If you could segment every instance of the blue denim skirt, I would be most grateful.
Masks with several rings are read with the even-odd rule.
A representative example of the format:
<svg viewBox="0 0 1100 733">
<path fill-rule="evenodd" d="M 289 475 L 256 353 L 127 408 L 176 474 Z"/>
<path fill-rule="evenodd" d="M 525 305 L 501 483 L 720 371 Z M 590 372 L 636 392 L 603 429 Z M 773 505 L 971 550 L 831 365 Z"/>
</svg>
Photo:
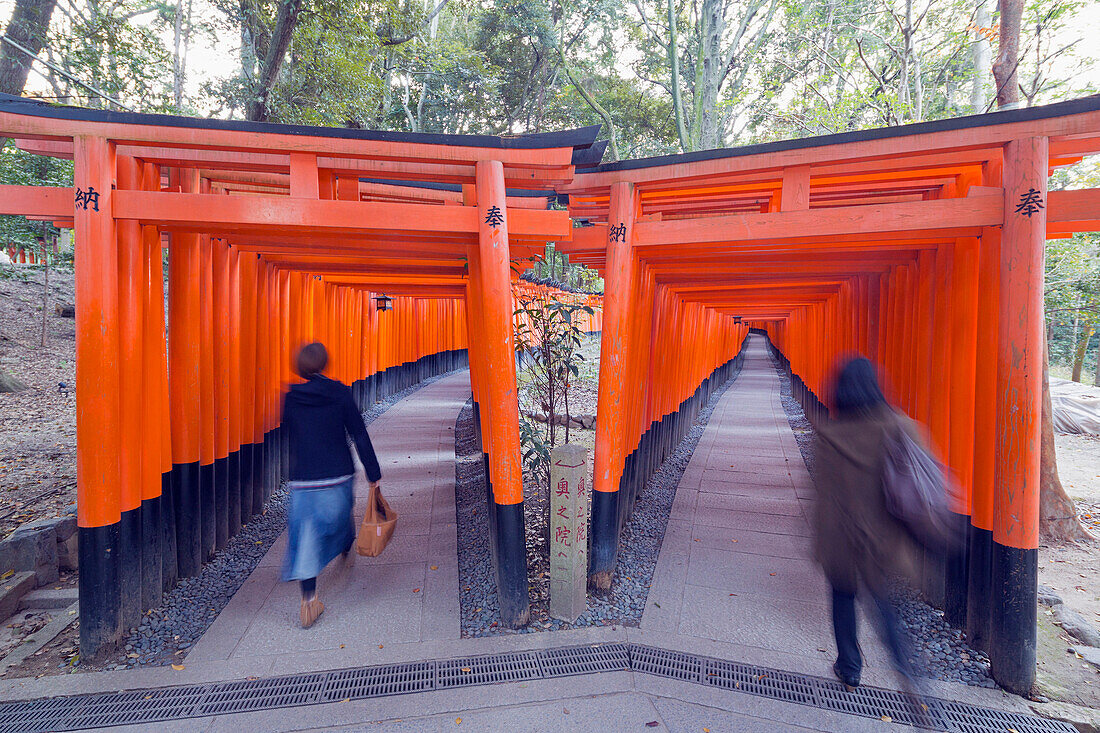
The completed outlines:
<svg viewBox="0 0 1100 733">
<path fill-rule="evenodd" d="M 328 563 L 338 555 L 350 549 L 355 540 L 355 531 L 353 517 L 353 475 L 320 482 L 288 482 L 291 492 L 288 519 L 288 546 L 283 561 L 281 575 L 283 581 L 303 580 L 317 577 Z"/>
</svg>

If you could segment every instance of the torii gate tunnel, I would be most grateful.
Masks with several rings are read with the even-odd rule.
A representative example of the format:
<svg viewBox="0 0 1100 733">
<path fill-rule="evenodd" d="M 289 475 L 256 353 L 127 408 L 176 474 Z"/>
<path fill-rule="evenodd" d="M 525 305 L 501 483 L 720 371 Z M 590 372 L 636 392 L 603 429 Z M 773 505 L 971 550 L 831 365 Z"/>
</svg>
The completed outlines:
<svg viewBox="0 0 1100 733">
<path fill-rule="evenodd" d="M 541 251 L 547 240 L 605 276 L 602 337 L 589 584 L 603 590 L 613 582 L 619 534 L 639 489 L 681 438 L 713 386 L 730 378 L 749 327 L 766 330 L 811 416 L 827 413 L 829 372 L 841 356 L 858 350 L 878 364 L 891 400 L 929 428 L 931 442 L 966 492 L 957 520 L 969 540 L 961 557 L 929 551 L 924 562 L 924 592 L 991 657 L 995 679 L 1011 691 L 1026 692 L 1034 678 L 1045 239 L 1100 228 L 1100 190 L 1047 191 L 1048 172 L 1100 151 L 1100 98 L 895 128 L 602 165 L 596 128 L 510 138 L 394 133 L 202 120 L 52 107 L 7 97 L 0 100 L 0 134 L 29 152 L 75 159 L 74 188 L 0 186 L 0 214 L 22 214 L 76 229 L 78 474 L 82 654 L 92 658 L 106 651 L 180 577 L 190 576 L 262 506 L 286 465 L 278 402 L 292 378 L 289 355 L 304 340 L 324 340 L 333 354 L 331 375 L 353 385 L 362 403 L 468 361 L 490 481 L 488 500 L 501 618 L 509 626 L 527 623 L 528 605 L 512 301 L 513 263 Z M 164 318 L 162 250 L 167 245 L 169 313 Z M 395 298 L 391 311 L 377 307 L 382 293 Z"/>
</svg>

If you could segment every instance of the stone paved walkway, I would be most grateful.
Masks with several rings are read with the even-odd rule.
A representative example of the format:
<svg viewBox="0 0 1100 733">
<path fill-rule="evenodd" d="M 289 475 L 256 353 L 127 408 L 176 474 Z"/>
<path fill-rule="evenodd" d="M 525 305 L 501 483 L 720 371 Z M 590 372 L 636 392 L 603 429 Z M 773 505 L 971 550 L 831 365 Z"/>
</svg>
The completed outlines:
<svg viewBox="0 0 1100 733">
<path fill-rule="evenodd" d="M 277 582 L 284 538 L 277 543 L 178 669 L 167 667 L 0 681 L 0 701 L 227 681 L 410 661 L 608 642 L 631 642 L 828 677 L 833 653 L 823 578 L 809 558 L 809 530 L 806 519 L 809 479 L 780 404 L 778 379 L 759 340 L 752 340 L 742 375 L 721 399 L 683 477 L 640 628 L 605 627 L 460 640 L 454 497 L 454 421 L 469 395 L 468 375 L 456 374 L 429 385 L 396 404 L 369 427 L 384 472 L 383 489 L 400 517 L 397 537 L 380 559 L 360 558 L 350 570 L 335 562 L 318 581 L 327 611 L 313 629 L 298 629 L 296 585 Z M 472 687 L 156 723 L 157 731 L 500 731 L 508 732 L 613 731 L 900 731 L 899 725 L 642 673 L 616 672 Z M 931 691 L 939 697 L 1026 712 L 1023 701 L 994 691 L 935 682 Z M 871 663 L 863 678 L 871 685 L 894 686 L 883 651 L 867 628 L 862 641 Z M 150 726 L 111 729 L 145 731 Z M 366 487 L 356 489 L 361 502 Z"/>
<path fill-rule="evenodd" d="M 369 432 L 383 472 L 382 491 L 398 515 L 398 532 L 380 558 L 356 557 L 350 568 L 341 560 L 333 561 L 318 580 L 319 596 L 327 607 L 315 628 L 301 629 L 298 620 L 300 594 L 296 583 L 279 582 L 279 571 L 287 540 L 285 531 L 211 627 L 187 656 L 186 662 L 247 658 L 275 658 L 290 654 L 351 654 L 362 660 L 381 645 L 459 639 L 459 610 L 454 488 L 454 425 L 457 413 L 469 397 L 469 377 L 464 373 L 441 379 L 394 405 L 370 425 Z M 355 488 L 357 519 L 363 516 L 368 486 L 361 474 Z"/>
<path fill-rule="evenodd" d="M 716 407 L 678 487 L 641 626 L 643 631 L 724 642 L 747 648 L 737 657 L 770 658 L 773 666 L 829 677 L 835 656 L 827 584 L 811 553 L 810 515 L 813 486 L 780 400 L 780 381 L 761 336 L 751 336 L 741 374 Z M 861 643 L 867 662 L 866 683 L 895 688 L 886 650 L 866 623 L 861 630 Z"/>
</svg>

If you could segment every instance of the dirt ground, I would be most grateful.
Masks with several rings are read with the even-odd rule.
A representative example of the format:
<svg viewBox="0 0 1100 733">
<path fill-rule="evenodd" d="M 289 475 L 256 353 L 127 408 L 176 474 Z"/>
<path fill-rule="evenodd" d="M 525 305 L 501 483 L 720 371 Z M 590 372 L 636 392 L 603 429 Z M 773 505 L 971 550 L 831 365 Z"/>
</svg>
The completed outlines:
<svg viewBox="0 0 1100 733">
<path fill-rule="evenodd" d="M 74 281 L 72 273 L 51 271 L 46 346 L 41 346 L 42 268 L 0 266 L 0 368 L 26 385 L 29 389 L 16 393 L 0 393 L 0 511 L 0 536 L 5 536 L 26 520 L 60 515 L 76 499 L 75 420 L 75 320 L 55 315 L 55 303 L 74 304 Z M 66 388 L 59 390 L 59 383 L 65 383 Z"/>
<path fill-rule="evenodd" d="M 1053 622 L 1049 608 L 1039 605 L 1038 686 L 1041 693 L 1054 699 L 1100 709 L 1100 670 L 1084 662 L 1070 648 L 1078 643 Z M 1062 598 L 1066 606 L 1076 611 L 1100 627 L 1100 540 L 1054 547 L 1041 545 L 1039 553 L 1039 582 L 1055 590 Z M 1082 522 L 1096 538 L 1100 538 L 1100 436 L 1056 435 L 1059 476 L 1067 493 L 1075 502 Z"/>
</svg>

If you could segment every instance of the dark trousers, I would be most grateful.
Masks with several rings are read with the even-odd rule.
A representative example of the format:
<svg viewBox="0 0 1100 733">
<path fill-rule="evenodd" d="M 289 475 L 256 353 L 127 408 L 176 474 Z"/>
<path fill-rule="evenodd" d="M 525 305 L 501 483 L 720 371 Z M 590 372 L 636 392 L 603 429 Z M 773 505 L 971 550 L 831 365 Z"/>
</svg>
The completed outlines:
<svg viewBox="0 0 1100 733">
<path fill-rule="evenodd" d="M 838 651 L 837 666 L 842 675 L 849 681 L 858 682 L 862 668 L 862 660 L 858 643 L 855 599 L 857 594 L 844 591 L 832 586 L 832 615 L 835 639 Z M 912 679 L 912 668 L 909 660 L 910 654 L 908 643 L 901 633 L 894 606 L 884 594 L 870 593 L 878 613 L 877 625 L 880 636 L 890 650 L 896 670 L 907 678 Z"/>
</svg>

